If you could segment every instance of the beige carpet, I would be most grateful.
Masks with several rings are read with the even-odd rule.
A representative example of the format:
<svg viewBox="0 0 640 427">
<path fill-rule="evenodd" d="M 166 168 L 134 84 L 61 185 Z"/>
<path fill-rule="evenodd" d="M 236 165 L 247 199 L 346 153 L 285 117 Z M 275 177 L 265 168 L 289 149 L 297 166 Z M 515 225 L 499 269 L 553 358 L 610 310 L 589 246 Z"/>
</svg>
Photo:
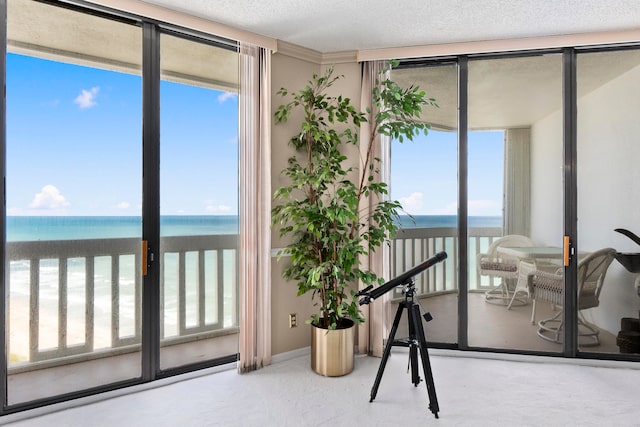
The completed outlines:
<svg viewBox="0 0 640 427">
<path fill-rule="evenodd" d="M 507 356 L 510 360 L 493 360 L 479 354 L 432 350 L 431 359 L 440 417 L 437 421 L 428 409 L 427 391 L 424 384 L 414 387 L 407 372 L 407 349 L 394 348 L 374 403 L 368 397 L 381 359 L 366 357 L 357 358 L 354 372 L 342 378 L 325 378 L 312 373 L 309 368 L 309 357 L 305 354 L 283 361 L 251 374 L 238 375 L 235 369 L 199 376 L 193 374 L 158 382 L 165 385 L 136 392 L 144 387 L 132 387 L 127 394 L 112 393 L 5 417 L 2 421 L 16 421 L 10 426 L 110 426 L 248 426 L 293 426 L 426 426 L 627 426 L 640 425 L 637 393 L 640 375 L 639 365 L 629 362 L 588 362 L 602 365 L 596 367 L 554 358 L 515 356 Z M 47 412 L 54 411 L 31 419 L 17 419 Z"/>
</svg>

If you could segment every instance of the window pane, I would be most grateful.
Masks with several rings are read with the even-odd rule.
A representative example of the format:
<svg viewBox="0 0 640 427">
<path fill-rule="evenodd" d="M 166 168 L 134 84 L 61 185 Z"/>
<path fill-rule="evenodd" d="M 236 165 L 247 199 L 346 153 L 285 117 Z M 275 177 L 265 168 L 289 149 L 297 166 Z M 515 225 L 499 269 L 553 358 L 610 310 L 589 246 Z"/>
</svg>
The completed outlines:
<svg viewBox="0 0 640 427">
<path fill-rule="evenodd" d="M 457 157 L 457 67 L 453 64 L 419 68 L 393 70 L 393 80 L 407 87 L 413 84 L 426 91 L 429 97 L 435 98 L 439 108 L 426 108 L 423 119 L 433 127 L 428 134 L 403 143 L 393 140 L 391 151 L 391 198 L 400 201 L 407 214 L 402 216 L 401 229 L 392 243 L 391 256 L 391 276 L 394 277 L 441 251 L 447 251 L 448 258 L 416 277 L 416 291 L 424 310 L 432 314 L 433 320 L 424 324 L 426 337 L 429 342 L 457 343 L 458 309 L 457 197 L 458 191 Z M 404 298 L 399 290 L 393 293 L 393 311 L 397 310 L 397 303 Z M 399 336 L 406 336 L 408 332 L 406 324 L 401 324 Z"/>
<path fill-rule="evenodd" d="M 469 61 L 468 138 L 469 273 L 470 281 L 468 300 L 469 310 L 468 342 L 471 347 L 482 347 L 559 352 L 563 346 L 543 339 L 538 333 L 538 327 L 531 324 L 533 305 L 528 289 L 526 272 L 544 269 L 555 272 L 560 262 L 563 229 L 562 214 L 562 118 L 561 55 L 541 55 L 537 56 L 477 60 Z M 553 317 L 558 313 L 556 305 L 540 300 L 536 304 L 535 322 Z M 506 253 L 504 247 L 542 247 L 543 258 L 532 252 Z"/>
<path fill-rule="evenodd" d="M 165 369 L 191 363 L 200 362 L 234 354 L 238 352 L 238 334 L 236 265 L 238 222 L 238 56 L 234 51 L 169 35 L 161 34 L 161 185 L 160 198 L 161 212 L 162 298 L 163 334 L 161 338 L 161 368 Z"/>
<path fill-rule="evenodd" d="M 140 376 L 140 277 L 139 267 L 141 228 L 140 210 L 141 202 L 141 29 L 137 27 L 33 1 L 8 1 L 7 108 L 7 251 L 9 325 L 8 330 L 8 400 L 10 404 L 58 395 Z"/>
<path fill-rule="evenodd" d="M 638 88 L 640 84 L 640 50 L 580 54 L 577 58 L 578 99 L 577 104 L 577 141 L 578 215 L 579 251 L 584 257 L 578 265 L 578 286 L 582 286 L 578 295 L 579 312 L 578 317 L 579 347 L 581 351 L 612 353 L 640 353 L 640 321 L 638 317 L 640 298 L 637 288 L 640 284 L 640 245 L 629 237 L 613 230 L 622 228 L 640 236 L 640 221 L 638 215 L 640 204 L 640 194 L 638 190 L 640 147 L 638 143 L 640 108 L 638 101 Z M 604 254 L 595 261 L 603 261 L 603 267 L 597 271 L 593 260 L 589 269 L 587 255 L 597 254 L 606 247 L 628 255 L 612 260 Z M 581 280 L 581 272 L 588 274 L 587 280 Z"/>
</svg>

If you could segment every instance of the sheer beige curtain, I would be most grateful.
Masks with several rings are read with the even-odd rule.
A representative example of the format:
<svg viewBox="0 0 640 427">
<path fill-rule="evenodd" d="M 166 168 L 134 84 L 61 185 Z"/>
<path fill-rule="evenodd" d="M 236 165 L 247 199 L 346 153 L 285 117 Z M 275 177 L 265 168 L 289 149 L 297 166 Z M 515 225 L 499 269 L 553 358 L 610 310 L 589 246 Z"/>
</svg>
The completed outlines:
<svg viewBox="0 0 640 427">
<path fill-rule="evenodd" d="M 383 295 L 368 306 L 362 306 L 367 322 L 359 327 L 358 333 L 357 352 L 361 354 L 366 353 L 381 357 L 383 350 L 383 341 L 387 334 L 387 320 L 390 315 L 389 295 Z M 375 115 L 376 109 L 372 102 L 371 91 L 380 73 L 386 65 L 386 61 L 369 61 L 363 63 L 361 94 L 361 108 L 364 112 L 368 107 Z M 372 271 L 388 280 L 389 276 L 389 249 L 387 245 L 382 245 L 364 261 Z M 374 151 L 375 157 L 381 158 L 380 180 L 389 183 L 390 173 L 390 139 L 385 136 L 377 136 L 375 143 Z M 366 142 L 370 140 L 371 132 L 369 124 L 365 123 L 361 128 L 361 141 Z M 363 205 L 361 209 L 370 210 L 371 205 L 375 201 L 368 198 L 362 201 Z M 360 145 L 362 159 L 366 154 L 366 143 Z"/>
<path fill-rule="evenodd" d="M 531 207 L 530 198 L 531 191 L 530 166 L 531 162 L 530 143 L 530 128 L 523 128 L 519 129 L 506 129 L 504 139 L 505 147 L 504 151 L 505 155 L 504 184 L 504 209 L 503 222 L 504 234 L 513 234 L 530 235 L 530 217 Z"/>
<path fill-rule="evenodd" d="M 239 372 L 249 372 L 271 363 L 271 336 L 270 241 L 270 221 L 271 199 L 270 168 L 271 160 L 270 145 L 271 141 L 270 128 L 271 119 L 270 100 L 270 89 L 271 50 L 244 43 L 240 43 L 240 128 L 239 133 L 240 155 L 240 241 L 239 264 L 240 324 L 239 360 L 238 367 Z"/>
</svg>

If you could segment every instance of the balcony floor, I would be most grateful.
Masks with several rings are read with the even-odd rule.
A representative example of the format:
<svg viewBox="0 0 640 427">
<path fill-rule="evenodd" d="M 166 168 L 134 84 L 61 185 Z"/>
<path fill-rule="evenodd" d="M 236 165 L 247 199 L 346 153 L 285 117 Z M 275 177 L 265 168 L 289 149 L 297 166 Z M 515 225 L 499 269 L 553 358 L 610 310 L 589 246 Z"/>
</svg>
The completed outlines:
<svg viewBox="0 0 640 427">
<path fill-rule="evenodd" d="M 504 349 L 545 352 L 562 352 L 562 344 L 545 341 L 537 335 L 537 325 L 532 325 L 530 321 L 532 308 L 532 303 L 521 306 L 515 306 L 508 310 L 505 306 L 487 303 L 483 293 L 468 293 L 469 320 L 468 337 L 470 347 Z M 453 343 L 457 342 L 457 325 L 458 301 L 457 294 L 445 294 L 432 297 L 420 299 L 420 303 L 424 311 L 430 312 L 435 320 L 426 324 L 426 332 L 428 341 L 434 342 Z M 581 351 L 608 353 L 618 353 L 619 349 L 616 344 L 616 336 L 608 331 L 600 330 L 600 346 L 580 346 Z M 536 321 L 551 317 L 556 312 L 550 304 L 538 303 L 536 310 Z M 406 332 L 406 326 L 397 336 L 403 336 Z M 581 339 L 580 343 L 589 343 Z"/>
<path fill-rule="evenodd" d="M 141 386 L 7 416 L 3 421 L 14 427 L 63 426 L 232 426 L 336 426 L 368 425 L 375 426 L 421 426 L 434 423 L 440 426 L 487 426 L 491 425 L 566 426 L 637 425 L 637 385 L 640 380 L 640 371 L 630 362 L 579 361 L 517 355 L 503 355 L 507 360 L 492 359 L 485 353 L 465 353 L 443 350 L 431 350 L 431 362 L 440 411 L 437 422 L 427 408 L 428 397 L 425 385 L 414 387 L 407 372 L 407 351 L 395 347 L 384 373 L 376 399 L 369 404 L 369 394 L 381 359 L 370 357 L 357 357 L 354 372 L 344 377 L 328 378 L 311 373 L 309 355 L 300 352 L 290 359 L 281 358 L 262 370 L 239 376 L 234 369 L 212 373 L 194 373 L 159 381 L 153 387 Z"/>
</svg>

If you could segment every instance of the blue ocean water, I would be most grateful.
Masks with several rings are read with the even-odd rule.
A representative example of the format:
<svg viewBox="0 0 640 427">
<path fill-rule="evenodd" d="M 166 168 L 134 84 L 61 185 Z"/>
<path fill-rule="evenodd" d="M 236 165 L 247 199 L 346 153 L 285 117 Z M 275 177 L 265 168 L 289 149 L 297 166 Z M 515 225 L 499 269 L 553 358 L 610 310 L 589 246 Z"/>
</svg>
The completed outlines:
<svg viewBox="0 0 640 427">
<path fill-rule="evenodd" d="M 7 216 L 7 241 L 62 240 L 140 237 L 142 228 L 141 217 L 129 216 Z M 219 235 L 224 234 L 238 234 L 238 216 L 161 216 L 161 236 Z"/>
<path fill-rule="evenodd" d="M 64 240 L 137 237 L 141 236 L 142 223 L 140 217 L 128 216 L 7 216 L 7 241 Z M 161 216 L 161 236 L 179 236 L 233 234 L 238 234 L 238 216 L 226 215 L 210 216 Z M 400 228 L 445 227 L 457 227 L 457 215 L 418 215 L 411 217 L 405 215 L 400 217 Z M 471 216 L 468 221 L 469 227 L 500 227 L 503 219 L 499 216 Z"/>
<path fill-rule="evenodd" d="M 399 222 L 401 228 L 420 228 L 443 227 L 458 227 L 458 217 L 455 215 L 418 215 L 412 216 L 402 215 Z M 470 216 L 468 219 L 468 227 L 502 227 L 502 216 Z"/>
</svg>

